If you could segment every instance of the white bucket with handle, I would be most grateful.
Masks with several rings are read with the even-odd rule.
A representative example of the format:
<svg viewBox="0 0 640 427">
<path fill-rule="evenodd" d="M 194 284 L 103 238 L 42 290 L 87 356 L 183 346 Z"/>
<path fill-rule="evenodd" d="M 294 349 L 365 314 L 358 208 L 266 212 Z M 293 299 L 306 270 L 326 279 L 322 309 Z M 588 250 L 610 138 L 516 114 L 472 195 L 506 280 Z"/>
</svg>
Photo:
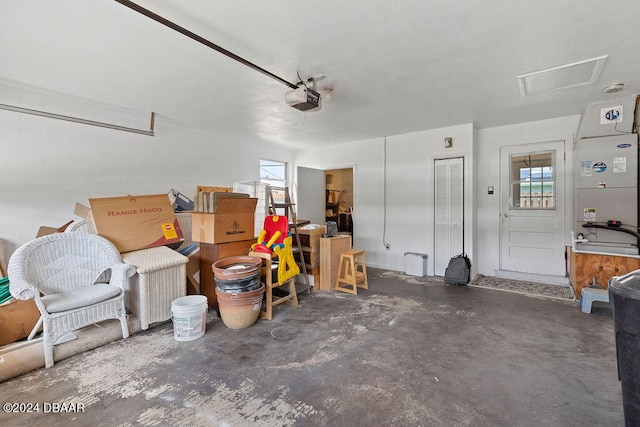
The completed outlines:
<svg viewBox="0 0 640 427">
<path fill-rule="evenodd" d="M 194 340 L 204 335 L 206 327 L 206 318 L 208 307 L 207 297 L 203 295 L 190 295 L 176 299 L 172 303 L 172 317 L 174 328 L 174 338 L 178 341 L 189 341 Z"/>
</svg>

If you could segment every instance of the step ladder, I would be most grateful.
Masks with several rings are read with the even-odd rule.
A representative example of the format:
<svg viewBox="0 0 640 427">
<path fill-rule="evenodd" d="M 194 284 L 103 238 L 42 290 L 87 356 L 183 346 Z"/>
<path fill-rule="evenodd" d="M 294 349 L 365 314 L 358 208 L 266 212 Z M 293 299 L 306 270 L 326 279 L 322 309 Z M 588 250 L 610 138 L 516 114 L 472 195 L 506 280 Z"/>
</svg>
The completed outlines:
<svg viewBox="0 0 640 427">
<path fill-rule="evenodd" d="M 306 288 L 302 290 L 310 291 L 311 287 L 309 281 L 298 230 L 298 225 L 301 225 L 298 220 L 295 210 L 295 203 L 292 202 L 288 187 L 278 187 L 266 185 L 265 191 L 270 215 L 275 215 L 286 216 L 288 220 L 290 232 L 294 234 L 293 242 L 292 243 L 294 255 L 301 271 Z"/>
</svg>

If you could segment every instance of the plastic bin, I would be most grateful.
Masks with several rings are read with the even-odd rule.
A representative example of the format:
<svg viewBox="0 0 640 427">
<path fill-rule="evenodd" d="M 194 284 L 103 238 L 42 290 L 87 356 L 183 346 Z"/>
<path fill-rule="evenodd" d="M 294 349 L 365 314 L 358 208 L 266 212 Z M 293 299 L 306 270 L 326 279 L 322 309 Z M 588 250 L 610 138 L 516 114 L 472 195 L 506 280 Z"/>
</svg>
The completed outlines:
<svg viewBox="0 0 640 427">
<path fill-rule="evenodd" d="M 625 422 L 625 426 L 640 426 L 640 357 L 637 357 L 640 353 L 640 269 L 622 276 L 612 277 L 609 281 L 609 299 L 613 306 L 618 373 L 622 388 L 622 396 Z"/>
<path fill-rule="evenodd" d="M 405 262 L 405 274 L 410 275 L 422 277 L 426 276 L 427 266 L 426 262 L 427 258 L 427 254 L 412 252 L 407 252 L 404 254 Z"/>
</svg>

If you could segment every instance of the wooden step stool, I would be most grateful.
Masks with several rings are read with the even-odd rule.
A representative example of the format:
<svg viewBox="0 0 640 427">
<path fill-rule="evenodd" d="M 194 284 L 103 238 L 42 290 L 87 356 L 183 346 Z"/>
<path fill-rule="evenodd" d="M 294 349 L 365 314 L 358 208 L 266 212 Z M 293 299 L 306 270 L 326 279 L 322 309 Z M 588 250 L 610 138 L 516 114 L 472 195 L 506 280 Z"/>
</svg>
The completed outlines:
<svg viewBox="0 0 640 427">
<path fill-rule="evenodd" d="M 367 275 L 366 271 L 365 250 L 350 250 L 341 252 L 336 286 L 336 290 L 352 293 L 357 295 L 357 287 L 359 286 L 365 289 L 368 289 Z M 343 284 L 349 285 L 346 288 Z M 359 268 L 361 265 L 361 271 Z"/>
</svg>

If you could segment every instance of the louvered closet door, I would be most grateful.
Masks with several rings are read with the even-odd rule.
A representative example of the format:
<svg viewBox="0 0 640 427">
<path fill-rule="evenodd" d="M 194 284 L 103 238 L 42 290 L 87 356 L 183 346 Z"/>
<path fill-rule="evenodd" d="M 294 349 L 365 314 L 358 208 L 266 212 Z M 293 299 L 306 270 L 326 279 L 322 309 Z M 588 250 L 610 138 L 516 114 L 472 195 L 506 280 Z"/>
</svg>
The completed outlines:
<svg viewBox="0 0 640 427">
<path fill-rule="evenodd" d="M 435 209 L 435 275 L 444 276 L 445 270 L 451 257 L 459 254 L 463 251 L 464 181 L 464 158 L 441 159 L 435 160 L 435 199 L 434 203 Z"/>
</svg>

